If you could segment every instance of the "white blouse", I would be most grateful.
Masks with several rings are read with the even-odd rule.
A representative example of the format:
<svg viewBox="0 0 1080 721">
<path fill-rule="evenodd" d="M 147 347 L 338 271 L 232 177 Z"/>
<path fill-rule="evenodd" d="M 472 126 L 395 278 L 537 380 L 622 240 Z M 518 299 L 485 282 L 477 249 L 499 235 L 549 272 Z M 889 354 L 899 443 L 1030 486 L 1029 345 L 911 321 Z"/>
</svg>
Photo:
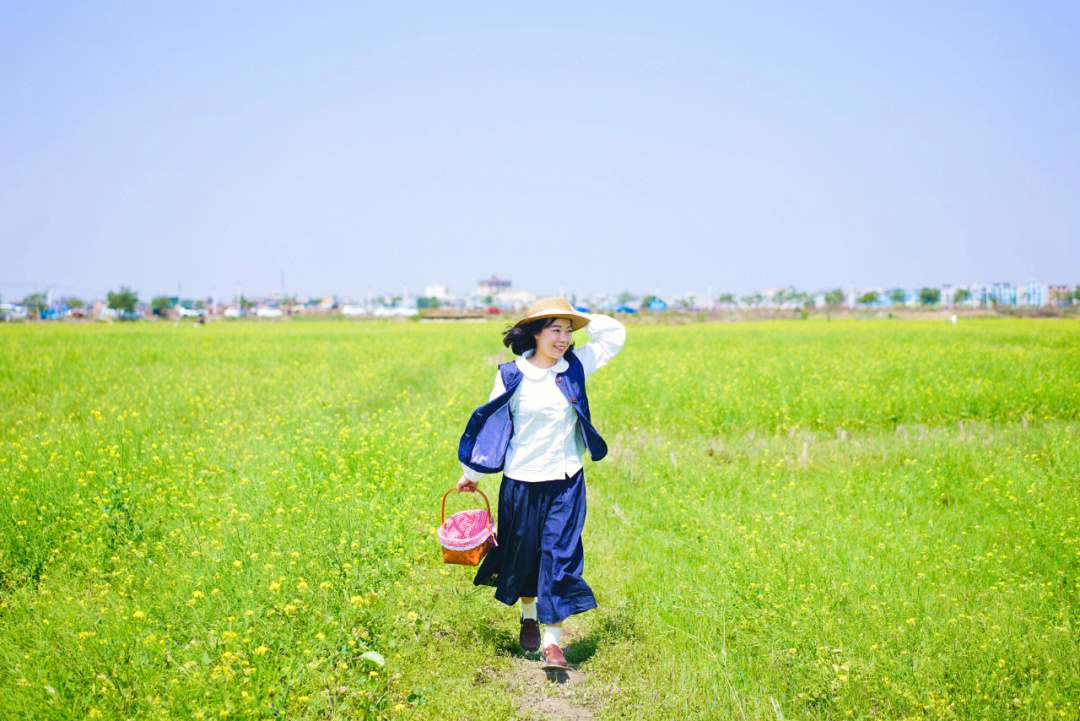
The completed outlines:
<svg viewBox="0 0 1080 721">
<path fill-rule="evenodd" d="M 503 474 L 515 480 L 532 482 L 563 479 L 581 469 L 585 446 L 578 429 L 578 419 L 573 407 L 556 385 L 555 376 L 568 368 L 569 363 L 561 357 L 551 368 L 540 368 L 527 360 L 535 351 L 530 350 L 514 361 L 524 376 L 509 402 L 515 428 L 506 452 Z M 610 361 L 624 345 L 626 333 L 624 325 L 613 317 L 597 314 L 587 314 L 590 322 L 585 329 L 590 334 L 590 341 L 572 352 L 582 363 L 586 377 Z M 489 398 L 489 402 L 505 392 L 500 373 L 496 370 L 494 387 Z M 476 471 L 463 464 L 464 475 L 475 482 L 488 475 Z"/>
</svg>

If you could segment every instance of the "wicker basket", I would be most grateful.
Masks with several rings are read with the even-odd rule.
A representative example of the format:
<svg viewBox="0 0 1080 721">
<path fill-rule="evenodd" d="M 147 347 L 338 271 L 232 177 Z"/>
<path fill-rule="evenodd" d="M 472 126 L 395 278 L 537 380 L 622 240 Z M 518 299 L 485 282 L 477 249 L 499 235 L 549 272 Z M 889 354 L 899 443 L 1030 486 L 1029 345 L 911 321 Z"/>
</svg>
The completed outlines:
<svg viewBox="0 0 1080 721">
<path fill-rule="evenodd" d="M 445 513 L 446 497 L 457 488 L 450 488 L 442 498 L 441 522 L 438 532 L 438 537 L 443 549 L 443 563 L 474 566 L 479 564 L 484 556 L 496 542 L 490 511 L 490 505 L 486 496 L 481 490 L 476 490 L 483 498 L 487 510 L 475 509 L 455 513 L 450 518 L 446 518 Z"/>
</svg>

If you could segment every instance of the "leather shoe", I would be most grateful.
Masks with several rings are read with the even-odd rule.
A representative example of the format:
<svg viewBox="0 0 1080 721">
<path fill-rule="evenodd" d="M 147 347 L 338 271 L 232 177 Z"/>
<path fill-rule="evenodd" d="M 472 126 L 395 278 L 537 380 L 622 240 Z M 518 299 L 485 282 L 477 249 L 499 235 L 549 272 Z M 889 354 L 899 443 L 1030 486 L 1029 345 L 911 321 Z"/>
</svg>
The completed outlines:
<svg viewBox="0 0 1080 721">
<path fill-rule="evenodd" d="M 543 649 L 543 655 L 544 659 L 543 668 L 546 670 L 552 670 L 567 669 L 568 665 L 559 646 L 555 644 L 551 644 Z"/>
<path fill-rule="evenodd" d="M 521 618 L 519 640 L 521 647 L 526 651 L 532 653 L 538 651 L 540 647 L 541 637 L 538 621 L 534 619 L 529 619 Z"/>
</svg>

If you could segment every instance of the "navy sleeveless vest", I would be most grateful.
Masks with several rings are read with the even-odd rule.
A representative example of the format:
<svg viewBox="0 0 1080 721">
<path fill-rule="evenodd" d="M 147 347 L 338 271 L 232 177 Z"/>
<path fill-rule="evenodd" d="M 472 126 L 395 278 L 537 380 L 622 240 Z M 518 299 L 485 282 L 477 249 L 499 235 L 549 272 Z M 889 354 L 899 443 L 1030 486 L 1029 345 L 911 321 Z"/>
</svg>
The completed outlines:
<svg viewBox="0 0 1080 721">
<path fill-rule="evenodd" d="M 503 470 L 506 451 L 513 433 L 513 421 L 508 402 L 524 376 L 512 360 L 500 365 L 499 370 L 506 392 L 473 412 L 459 441 L 458 458 L 463 464 L 481 473 L 494 473 Z M 570 350 L 564 356 L 570 366 L 565 371 L 556 375 L 556 384 L 578 415 L 578 429 L 593 462 L 601 460 L 607 453 L 606 443 L 593 426 L 585 388 L 585 374 L 580 360 Z"/>
</svg>

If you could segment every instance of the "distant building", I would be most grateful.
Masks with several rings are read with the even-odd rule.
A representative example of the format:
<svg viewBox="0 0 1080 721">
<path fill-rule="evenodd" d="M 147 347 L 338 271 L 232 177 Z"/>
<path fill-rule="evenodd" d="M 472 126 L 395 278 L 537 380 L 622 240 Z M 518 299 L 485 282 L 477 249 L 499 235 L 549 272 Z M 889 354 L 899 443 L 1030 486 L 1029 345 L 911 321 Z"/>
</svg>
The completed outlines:
<svg viewBox="0 0 1080 721">
<path fill-rule="evenodd" d="M 1063 307 L 1069 305 L 1072 293 L 1074 289 L 1071 285 L 1048 285 L 1048 299 L 1050 304 L 1056 307 Z"/>
<path fill-rule="evenodd" d="M 1004 282 L 992 283 L 988 293 L 988 301 L 999 305 L 1012 306 L 1017 305 L 1017 288 L 1010 283 Z"/>
<path fill-rule="evenodd" d="M 433 298 L 443 303 L 446 303 L 452 300 L 452 298 L 447 287 L 443 285 L 433 284 L 425 287 L 423 294 L 424 297 Z"/>
<path fill-rule="evenodd" d="M 967 303 L 969 307 L 981 307 L 987 305 L 988 301 L 988 290 L 985 286 L 978 284 L 968 284 L 967 289 L 970 294 Z"/>
<path fill-rule="evenodd" d="M 1021 294 L 1024 305 L 1035 307 L 1042 307 L 1049 304 L 1049 289 L 1046 284 L 1035 281 L 1029 281 Z"/>
<path fill-rule="evenodd" d="M 505 279 L 501 279 L 493 275 L 490 279 L 478 281 L 475 293 L 482 296 L 495 295 L 505 292 L 510 292 L 512 287 L 512 281 Z"/>
<path fill-rule="evenodd" d="M 525 291 L 504 291 L 493 295 L 491 304 L 505 311 L 516 311 L 521 310 L 528 306 L 534 299 L 534 295 Z"/>
<path fill-rule="evenodd" d="M 949 307 L 953 306 L 956 293 L 959 288 L 950 284 L 946 284 L 940 287 L 940 306 Z"/>
</svg>

